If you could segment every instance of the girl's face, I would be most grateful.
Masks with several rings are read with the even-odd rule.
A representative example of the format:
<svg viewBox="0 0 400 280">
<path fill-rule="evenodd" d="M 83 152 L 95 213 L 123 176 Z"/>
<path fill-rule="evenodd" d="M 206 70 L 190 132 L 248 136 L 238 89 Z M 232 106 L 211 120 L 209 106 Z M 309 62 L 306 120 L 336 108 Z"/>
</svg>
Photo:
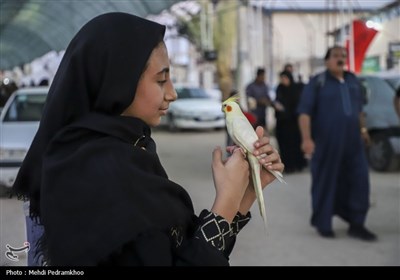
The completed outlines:
<svg viewBox="0 0 400 280">
<path fill-rule="evenodd" d="M 166 115 L 169 104 L 177 99 L 177 95 L 170 79 L 170 74 L 168 53 L 165 44 L 162 42 L 154 49 L 147 63 L 147 67 L 140 78 L 137 88 L 134 100 L 124 111 L 121 115 L 136 117 L 142 120 L 152 127 L 159 125 L 161 116 Z"/>
</svg>

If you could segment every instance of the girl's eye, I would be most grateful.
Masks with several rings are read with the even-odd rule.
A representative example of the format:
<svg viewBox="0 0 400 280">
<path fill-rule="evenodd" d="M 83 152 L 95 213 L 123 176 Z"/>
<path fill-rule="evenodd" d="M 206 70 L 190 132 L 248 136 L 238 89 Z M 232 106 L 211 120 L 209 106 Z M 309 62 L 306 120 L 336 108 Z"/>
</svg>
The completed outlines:
<svg viewBox="0 0 400 280">
<path fill-rule="evenodd" d="M 158 81 L 156 82 L 160 84 L 164 84 L 168 81 L 166 80 L 160 80 L 162 81 Z"/>
</svg>

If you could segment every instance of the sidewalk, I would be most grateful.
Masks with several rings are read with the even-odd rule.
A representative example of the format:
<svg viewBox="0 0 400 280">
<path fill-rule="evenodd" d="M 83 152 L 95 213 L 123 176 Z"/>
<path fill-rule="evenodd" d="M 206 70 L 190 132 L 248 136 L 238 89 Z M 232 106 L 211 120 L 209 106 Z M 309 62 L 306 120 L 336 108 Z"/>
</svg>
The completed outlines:
<svg viewBox="0 0 400 280">
<path fill-rule="evenodd" d="M 373 266 L 400 265 L 400 174 L 370 172 L 372 190 L 371 195 L 372 206 L 367 219 L 367 226 L 378 235 L 379 240 L 374 243 L 364 242 L 347 236 L 348 225 L 337 218 L 334 219 L 334 229 L 337 237 L 333 240 L 321 238 L 309 224 L 310 212 L 310 176 L 307 170 L 302 173 L 285 175 L 286 185 L 275 182 L 264 191 L 268 224 L 267 234 L 265 234 L 264 227 L 256 205 L 252 209 L 253 218 L 239 235 L 231 257 L 231 264 L 237 266 L 249 265 L 255 266 Z M 204 208 L 210 208 L 214 196 L 214 192 L 211 174 L 211 153 L 213 148 L 218 145 L 223 146 L 225 142 L 224 132 L 195 133 L 187 132 L 176 134 L 160 132 L 154 135 L 158 144 L 158 151 L 169 176 L 187 189 L 191 196 L 197 213 Z"/>
<path fill-rule="evenodd" d="M 378 235 L 379 240 L 374 244 L 347 237 L 347 225 L 338 219 L 334 219 L 335 239 L 322 239 L 309 224 L 310 210 L 310 177 L 308 171 L 304 173 L 285 175 L 286 185 L 275 182 L 264 191 L 268 223 L 267 233 L 265 234 L 264 227 L 256 205 L 252 209 L 253 218 L 239 235 L 231 257 L 231 265 L 236 266 L 400 266 L 400 175 L 396 173 L 370 173 L 372 189 L 371 198 L 373 204 L 368 215 L 367 226 Z M 212 181 L 211 166 L 212 149 L 218 145 L 223 146 L 225 142 L 225 135 L 223 131 L 170 133 L 162 131 L 156 131 L 152 134 L 156 141 L 160 158 L 170 178 L 185 187 L 192 198 L 197 213 L 206 208 L 211 209 L 215 192 Z M 21 202 L 14 199 L 0 198 L 0 265 L 26 265 L 26 257 L 22 254 L 18 263 L 5 259 L 5 245 L 22 246 L 25 239 L 25 223 Z"/>
</svg>

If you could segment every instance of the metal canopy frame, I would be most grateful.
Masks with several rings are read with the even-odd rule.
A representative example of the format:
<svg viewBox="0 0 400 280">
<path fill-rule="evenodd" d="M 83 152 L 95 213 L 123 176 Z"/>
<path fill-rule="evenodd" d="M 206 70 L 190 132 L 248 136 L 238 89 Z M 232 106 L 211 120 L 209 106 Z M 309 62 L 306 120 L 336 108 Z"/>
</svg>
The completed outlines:
<svg viewBox="0 0 400 280">
<path fill-rule="evenodd" d="M 28 62 L 52 50 L 59 51 L 65 49 L 72 38 L 85 23 L 94 17 L 104 13 L 116 11 L 125 12 L 144 17 L 150 14 L 159 14 L 160 12 L 169 8 L 174 4 L 183 0 L 0 0 L 0 69 L 10 69 Z"/>
</svg>

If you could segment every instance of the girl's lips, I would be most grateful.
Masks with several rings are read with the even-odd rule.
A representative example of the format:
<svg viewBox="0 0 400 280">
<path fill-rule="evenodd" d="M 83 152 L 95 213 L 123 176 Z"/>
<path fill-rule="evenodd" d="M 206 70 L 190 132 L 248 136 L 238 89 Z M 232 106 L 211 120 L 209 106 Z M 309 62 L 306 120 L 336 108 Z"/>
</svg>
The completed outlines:
<svg viewBox="0 0 400 280">
<path fill-rule="evenodd" d="M 168 110 L 168 108 L 164 108 L 160 109 L 162 115 L 166 115 Z"/>
</svg>

